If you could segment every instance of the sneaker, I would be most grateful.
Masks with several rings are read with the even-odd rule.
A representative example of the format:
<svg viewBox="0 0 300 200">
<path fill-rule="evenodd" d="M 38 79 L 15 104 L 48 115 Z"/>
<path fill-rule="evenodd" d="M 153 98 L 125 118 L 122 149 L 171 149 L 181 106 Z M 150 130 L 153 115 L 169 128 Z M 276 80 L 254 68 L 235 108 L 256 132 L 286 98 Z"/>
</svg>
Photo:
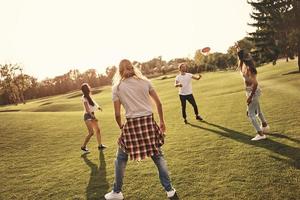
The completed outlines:
<svg viewBox="0 0 300 200">
<path fill-rule="evenodd" d="M 167 192 L 167 197 L 170 198 L 174 197 L 176 193 L 175 187 L 174 189 L 173 187 L 171 191 L 167 191 L 166 194 Z"/>
<path fill-rule="evenodd" d="M 117 193 L 112 190 L 112 191 L 106 194 L 104 195 L 106 196 L 104 196 L 106 200 L 123 200 L 124 198 L 122 192 Z"/>
<path fill-rule="evenodd" d="M 188 124 L 188 122 L 185 118 L 184 120 L 184 123 L 187 124 Z"/>
<path fill-rule="evenodd" d="M 203 117 L 202 119 L 199 115 L 197 117 L 196 115 L 196 120 L 203 121 Z"/>
<path fill-rule="evenodd" d="M 268 125 L 265 127 L 262 126 L 260 127 L 263 133 L 269 133 L 270 129 L 269 125 Z"/>
<path fill-rule="evenodd" d="M 85 153 L 90 153 L 90 152 L 87 147 L 81 147 L 81 149 L 83 152 L 83 153 L 87 154 Z"/>
<path fill-rule="evenodd" d="M 250 140 L 255 141 L 256 141 L 264 139 L 266 139 L 266 135 L 262 135 L 262 136 L 258 134 L 253 138 Z"/>
<path fill-rule="evenodd" d="M 102 150 L 106 148 L 108 148 L 104 145 L 102 144 L 98 146 L 98 150 Z"/>
</svg>

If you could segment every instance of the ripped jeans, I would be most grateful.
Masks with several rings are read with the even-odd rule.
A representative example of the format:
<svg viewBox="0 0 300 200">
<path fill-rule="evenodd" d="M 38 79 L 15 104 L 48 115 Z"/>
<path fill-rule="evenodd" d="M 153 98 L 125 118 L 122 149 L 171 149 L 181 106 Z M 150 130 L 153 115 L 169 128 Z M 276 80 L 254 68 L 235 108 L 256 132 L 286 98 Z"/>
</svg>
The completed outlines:
<svg viewBox="0 0 300 200">
<path fill-rule="evenodd" d="M 261 110 L 259 102 L 259 96 L 261 95 L 254 95 L 251 102 L 247 107 L 247 114 L 252 124 L 257 132 L 262 131 L 260 124 L 258 122 L 257 117 L 257 115 L 260 120 L 261 123 L 265 123 L 266 121 L 264 116 Z"/>
</svg>

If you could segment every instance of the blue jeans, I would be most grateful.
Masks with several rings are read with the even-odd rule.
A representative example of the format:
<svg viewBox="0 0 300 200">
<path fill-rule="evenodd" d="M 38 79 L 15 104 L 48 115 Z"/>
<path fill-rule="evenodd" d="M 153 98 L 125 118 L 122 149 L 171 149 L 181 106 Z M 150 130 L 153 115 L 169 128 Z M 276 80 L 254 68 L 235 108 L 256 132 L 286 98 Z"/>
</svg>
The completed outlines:
<svg viewBox="0 0 300 200">
<path fill-rule="evenodd" d="M 115 162 L 115 182 L 113 187 L 113 191 L 116 192 L 121 192 L 123 183 L 123 179 L 127 162 L 128 160 L 128 154 L 124 152 L 123 151 L 123 150 L 119 148 L 117 154 L 117 156 Z M 160 181 L 162 185 L 166 191 L 171 191 L 172 187 L 170 179 L 168 174 L 168 170 L 162 153 L 160 150 L 160 154 L 156 155 L 155 155 L 151 157 L 157 167 L 158 168 Z"/>
<path fill-rule="evenodd" d="M 259 96 L 257 95 L 255 95 L 252 100 L 252 102 L 248 105 L 247 109 L 247 113 L 250 120 L 256 131 L 258 132 L 262 131 L 258 122 L 257 119 L 256 115 L 257 115 L 261 122 L 261 123 L 265 123 L 266 121 L 264 116 L 261 110 L 259 102 Z"/>
</svg>

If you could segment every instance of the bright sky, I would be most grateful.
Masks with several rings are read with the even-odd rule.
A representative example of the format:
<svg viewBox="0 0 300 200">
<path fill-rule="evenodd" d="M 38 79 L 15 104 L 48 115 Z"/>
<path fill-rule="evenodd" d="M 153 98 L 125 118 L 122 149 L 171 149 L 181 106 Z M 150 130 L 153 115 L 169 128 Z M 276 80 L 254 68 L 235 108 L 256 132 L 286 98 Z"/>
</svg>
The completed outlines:
<svg viewBox="0 0 300 200">
<path fill-rule="evenodd" d="M 247 25 L 250 20 L 249 14 L 252 10 L 245 0 L 108 0 L 0 0 L 0 63 L 21 63 L 26 74 L 32 75 L 40 79 L 61 75 L 75 68 L 82 72 L 92 67 L 103 73 L 107 66 L 117 65 L 120 59 L 126 58 L 143 62 L 159 56 L 166 60 L 179 57 L 193 57 L 196 50 L 209 45 L 213 51 L 224 52 L 236 41 L 244 37 L 252 28 Z"/>
</svg>

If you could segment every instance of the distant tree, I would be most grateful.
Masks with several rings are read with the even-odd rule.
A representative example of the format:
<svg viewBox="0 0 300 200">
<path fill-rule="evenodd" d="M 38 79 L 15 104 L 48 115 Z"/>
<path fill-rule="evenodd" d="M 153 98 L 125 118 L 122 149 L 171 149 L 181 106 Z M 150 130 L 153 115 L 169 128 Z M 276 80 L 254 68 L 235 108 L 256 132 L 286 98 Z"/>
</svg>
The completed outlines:
<svg viewBox="0 0 300 200">
<path fill-rule="evenodd" d="M 5 65 L 0 65 L 0 84 L 2 92 L 2 94 L 4 98 L 6 103 L 10 104 L 12 103 L 16 104 L 21 103 L 19 102 L 25 103 L 24 94 L 25 85 L 24 84 L 24 77 L 22 71 L 22 69 L 19 64 L 3 64 Z"/>
</svg>

